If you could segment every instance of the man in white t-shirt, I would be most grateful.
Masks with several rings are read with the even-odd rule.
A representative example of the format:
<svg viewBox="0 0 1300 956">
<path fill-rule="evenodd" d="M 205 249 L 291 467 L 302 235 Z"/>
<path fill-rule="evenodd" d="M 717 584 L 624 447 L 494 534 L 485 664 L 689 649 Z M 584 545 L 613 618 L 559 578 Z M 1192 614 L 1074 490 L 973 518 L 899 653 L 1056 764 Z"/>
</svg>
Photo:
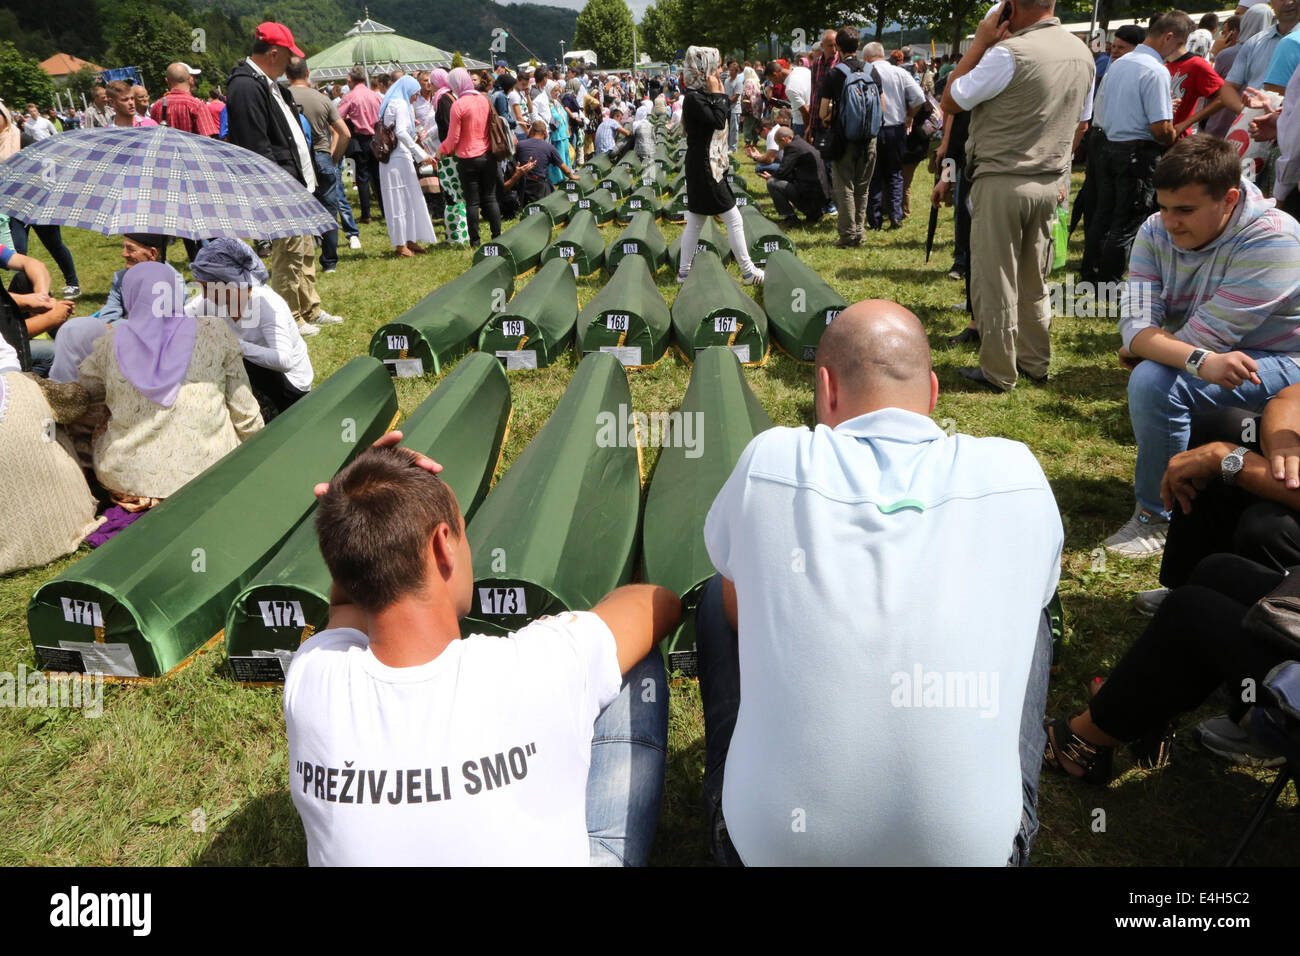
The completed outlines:
<svg viewBox="0 0 1300 956">
<path fill-rule="evenodd" d="M 317 490 L 316 526 L 322 554 L 334 578 L 328 628 L 302 644 L 293 659 L 284 688 L 291 794 L 306 831 L 310 865 L 641 865 L 648 857 L 662 796 L 667 738 L 668 689 L 662 656 L 655 646 L 679 621 L 680 600 L 665 588 L 638 584 L 617 589 L 588 611 L 539 619 L 505 638 L 472 635 L 461 641 L 458 621 L 470 609 L 474 577 L 464 521 L 452 490 L 434 475 L 440 466 L 395 444 L 402 436 L 392 432 Z"/>
<path fill-rule="evenodd" d="M 765 74 L 776 83 L 784 83 L 786 98 L 790 105 L 792 125 L 796 138 L 802 136 L 811 118 L 810 112 L 811 90 L 811 73 L 808 68 L 800 66 L 790 68 L 784 65 L 782 60 L 770 61 L 766 69 Z"/>
<path fill-rule="evenodd" d="M 728 98 L 729 104 L 728 149 L 734 152 L 738 144 L 744 86 L 744 78 L 737 61 L 733 60 L 728 63 L 728 76 L 724 83 L 724 91 Z"/>
<path fill-rule="evenodd" d="M 945 434 L 930 417 L 938 395 L 926 334 L 917 316 L 895 303 L 872 299 L 844 310 L 826 327 L 817 351 L 815 398 L 817 428 L 770 428 L 751 441 L 710 509 L 703 536 L 718 575 L 708 583 L 695 618 L 706 735 L 705 794 L 716 858 L 751 865 L 1001 865 L 1026 861 L 1035 832 L 1037 783 L 1045 742 L 1042 723 L 1052 651 L 1046 613 L 1059 577 L 1063 531 L 1050 486 L 1028 447 L 1008 440 Z"/>
</svg>

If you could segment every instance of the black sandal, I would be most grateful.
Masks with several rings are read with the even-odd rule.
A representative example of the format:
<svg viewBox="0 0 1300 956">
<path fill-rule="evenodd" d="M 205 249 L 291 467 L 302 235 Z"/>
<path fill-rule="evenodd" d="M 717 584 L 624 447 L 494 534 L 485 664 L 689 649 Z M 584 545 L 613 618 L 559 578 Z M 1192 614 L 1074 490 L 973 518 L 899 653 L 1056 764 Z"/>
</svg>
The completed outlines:
<svg viewBox="0 0 1300 956">
<path fill-rule="evenodd" d="M 1129 751 L 1139 766 L 1150 769 L 1163 769 L 1169 765 L 1176 736 L 1174 723 L 1170 723 L 1129 744 Z"/>
<path fill-rule="evenodd" d="M 1084 773 L 1078 777 L 1087 783 L 1104 786 L 1109 783 L 1113 775 L 1112 771 L 1114 748 L 1091 744 L 1073 732 L 1065 718 L 1045 722 L 1048 739 L 1043 759 L 1047 766 L 1073 777 L 1062 762 L 1062 757 L 1083 768 Z"/>
</svg>

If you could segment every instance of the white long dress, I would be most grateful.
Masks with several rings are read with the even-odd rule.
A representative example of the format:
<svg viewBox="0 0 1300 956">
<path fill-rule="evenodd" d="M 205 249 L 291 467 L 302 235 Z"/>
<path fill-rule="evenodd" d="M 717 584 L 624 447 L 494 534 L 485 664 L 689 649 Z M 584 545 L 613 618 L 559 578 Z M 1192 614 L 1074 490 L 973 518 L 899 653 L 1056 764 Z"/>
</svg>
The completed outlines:
<svg viewBox="0 0 1300 956">
<path fill-rule="evenodd" d="M 387 163 L 380 164 L 380 171 L 384 204 L 384 214 L 391 246 L 397 248 L 409 242 L 436 243 L 437 239 L 419 184 L 414 160 L 423 153 L 415 142 L 411 114 L 399 101 L 389 103 L 382 120 L 385 124 L 394 126 L 398 141 Z"/>
</svg>

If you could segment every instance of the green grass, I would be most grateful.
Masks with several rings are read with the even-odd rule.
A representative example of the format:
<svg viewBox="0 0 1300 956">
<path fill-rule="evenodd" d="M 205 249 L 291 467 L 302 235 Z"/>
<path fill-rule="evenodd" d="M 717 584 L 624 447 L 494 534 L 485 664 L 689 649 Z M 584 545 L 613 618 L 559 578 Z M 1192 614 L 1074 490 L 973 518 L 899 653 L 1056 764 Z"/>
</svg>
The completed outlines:
<svg viewBox="0 0 1300 956">
<path fill-rule="evenodd" d="M 147 687 L 107 687 L 103 717 L 87 720 L 79 711 L 0 709 L 0 864 L 303 864 L 306 844 L 287 792 L 287 750 L 278 689 L 245 689 L 229 680 L 220 651 L 208 653 L 175 677 Z M 1025 383 L 1005 397 L 969 389 L 956 374 L 974 355 L 945 341 L 965 324 L 962 284 L 944 277 L 950 264 L 951 218 L 942 223 L 932 262 L 924 262 L 926 175 L 921 171 L 912 190 L 916 212 L 899 233 L 871 233 L 861 249 L 836 251 L 832 222 L 790 230 L 800 255 L 849 300 L 891 298 L 916 311 L 929 331 L 942 391 L 934 417 L 972 435 L 997 435 L 1023 441 L 1035 452 L 1052 484 L 1067 528 L 1061 581 L 1068 632 L 1060 672 L 1053 677 L 1048 710 L 1059 715 L 1085 704 L 1090 676 L 1107 673 L 1144 626 L 1128 605 L 1132 591 L 1156 586 L 1157 561 L 1131 563 L 1094 551 L 1130 514 L 1135 448 L 1127 414 L 1124 372 L 1114 359 L 1118 336 L 1111 318 L 1056 320 L 1051 383 L 1044 388 Z M 1129 769 L 1107 789 L 1091 789 L 1045 774 L 1041 789 L 1042 830 L 1034 854 L 1035 865 L 1208 865 L 1221 861 L 1267 786 L 1270 775 L 1227 769 L 1196 748 L 1183 734 L 1172 766 L 1160 772 Z M 412 261 L 391 259 L 383 225 L 362 226 L 363 252 L 342 251 L 338 271 L 318 281 L 325 308 L 348 319 L 308 340 L 318 382 L 366 349 L 372 331 L 469 265 L 469 251 L 440 247 Z M 704 728 L 696 681 L 681 678 L 673 683 L 668 780 L 653 861 L 677 866 L 709 863 L 707 836 L 699 813 Z M 542 425 L 576 369 L 573 353 L 549 369 L 511 374 L 515 414 L 501 468 L 506 469 Z M 765 367 L 746 370 L 750 384 L 777 425 L 813 424 L 812 373 L 776 350 Z M 25 605 L 33 590 L 80 556 L 0 578 L 0 671 L 34 663 L 25 623 Z M 77 313 L 94 311 L 120 261 L 118 240 L 67 229 L 84 291 Z M 636 408 L 669 410 L 681 402 L 690 368 L 672 352 L 656 368 L 629 373 Z M 1300 849 L 1300 829 L 1280 813 L 1256 839 L 1247 863 L 1289 863 Z M 411 412 L 436 384 L 432 378 L 396 382 L 403 415 Z M 600 286 L 600 274 L 578 281 L 584 305 Z M 657 278 L 670 303 L 678 288 L 667 271 Z M 920 582 L 942 600 L 942 581 Z M 1185 723 L 1221 710 L 1212 703 Z M 1105 829 L 1096 829 L 1098 809 L 1105 811 Z M 33 235 L 33 254 L 49 260 Z M 1077 269 L 1078 243 L 1071 248 L 1071 267 Z M 603 229 L 607 241 L 619 231 L 613 224 Z M 664 224 L 669 241 L 681 229 Z M 648 477 L 656 452 L 644 458 Z"/>
</svg>

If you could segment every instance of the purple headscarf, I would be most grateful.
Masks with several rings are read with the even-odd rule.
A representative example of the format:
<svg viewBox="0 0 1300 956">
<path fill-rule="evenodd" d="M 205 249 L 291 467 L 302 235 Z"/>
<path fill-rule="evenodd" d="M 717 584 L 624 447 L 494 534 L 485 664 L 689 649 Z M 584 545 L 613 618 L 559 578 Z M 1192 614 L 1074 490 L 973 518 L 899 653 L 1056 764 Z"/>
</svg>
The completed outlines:
<svg viewBox="0 0 1300 956">
<path fill-rule="evenodd" d="M 457 67 L 450 71 L 449 76 L 450 85 L 458 97 L 473 93 L 478 92 L 474 86 L 472 77 L 464 67 Z"/>
<path fill-rule="evenodd" d="M 114 330 L 113 347 L 119 369 L 130 384 L 145 397 L 159 405 L 169 408 L 174 404 L 189 366 L 197 335 L 196 320 L 184 314 L 184 287 L 178 273 L 162 263 L 138 263 L 127 271 L 123 283 L 122 292 L 127 320 Z"/>
</svg>

